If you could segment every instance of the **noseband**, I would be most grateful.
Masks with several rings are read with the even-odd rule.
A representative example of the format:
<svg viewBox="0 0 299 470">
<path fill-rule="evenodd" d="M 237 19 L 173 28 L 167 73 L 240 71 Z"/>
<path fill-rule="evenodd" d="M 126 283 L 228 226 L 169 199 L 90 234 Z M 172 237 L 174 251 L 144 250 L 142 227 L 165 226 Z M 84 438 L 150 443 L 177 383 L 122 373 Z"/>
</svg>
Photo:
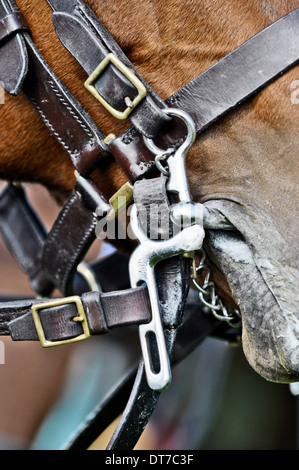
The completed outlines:
<svg viewBox="0 0 299 470">
<path fill-rule="evenodd" d="M 0 78 L 7 93 L 17 95 L 23 90 L 53 135 L 71 158 L 76 174 L 75 186 L 49 233 L 45 231 L 20 185 L 8 184 L 0 198 L 0 229 L 4 240 L 21 268 L 29 277 L 30 283 L 38 298 L 4 302 L 0 303 L 0 335 L 9 335 L 15 341 L 39 340 L 44 348 L 85 340 L 91 336 L 108 333 L 113 328 L 138 326 L 142 355 L 140 363 L 80 429 L 67 445 L 66 449 L 86 449 L 102 431 L 122 412 L 122 417 L 107 449 L 130 449 L 134 447 L 149 420 L 161 393 L 171 383 L 171 367 L 180 361 L 210 333 L 225 339 L 233 339 L 241 333 L 238 312 L 225 308 L 210 279 L 202 245 L 206 230 L 233 229 L 229 222 L 191 199 L 185 169 L 185 158 L 189 149 L 203 130 L 267 85 L 299 61 L 299 9 L 294 10 L 250 39 L 186 85 L 164 102 L 141 76 L 89 7 L 80 0 L 47 1 L 53 11 L 52 19 L 56 33 L 61 42 L 86 72 L 85 88 L 118 120 L 130 119 L 132 127 L 123 134 L 105 136 L 81 105 L 48 65 L 32 40 L 25 19 L 12 0 L 0 0 Z M 129 259 L 118 253 L 89 266 L 81 262 L 96 237 L 97 226 L 117 217 L 121 208 L 118 203 L 120 197 L 125 197 L 127 205 L 131 205 L 131 227 L 139 244 Z M 128 177 L 128 182 L 109 200 L 93 181 L 91 174 L 97 168 L 105 167 L 115 159 Z M 201 303 L 190 305 L 187 298 L 191 278 L 199 293 Z M 195 273 L 194 260 L 197 253 L 204 255 Z M 49 298 L 56 287 L 64 297 L 55 299 Z M 197 274 L 203 274 L 205 279 L 203 287 L 197 280 Z"/>
</svg>

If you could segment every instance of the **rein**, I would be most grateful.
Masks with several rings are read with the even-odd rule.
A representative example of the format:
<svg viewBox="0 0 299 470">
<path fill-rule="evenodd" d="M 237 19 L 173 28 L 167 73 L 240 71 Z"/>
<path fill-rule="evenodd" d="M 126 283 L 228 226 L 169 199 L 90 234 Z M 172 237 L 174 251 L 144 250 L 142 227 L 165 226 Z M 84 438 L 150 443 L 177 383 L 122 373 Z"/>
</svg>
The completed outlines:
<svg viewBox="0 0 299 470">
<path fill-rule="evenodd" d="M 200 204 L 192 202 L 185 170 L 185 158 L 189 149 L 203 130 L 285 72 L 299 61 L 299 9 L 294 10 L 250 39 L 186 85 L 164 102 L 144 80 L 90 8 L 80 0 L 49 0 L 55 31 L 61 42 L 87 73 L 85 88 L 118 120 L 130 119 L 133 127 L 120 136 L 105 136 L 81 105 L 48 65 L 32 40 L 25 19 L 12 0 L 0 0 L 0 78 L 7 93 L 18 95 L 22 89 L 32 103 L 48 128 L 70 157 L 77 175 L 75 186 L 49 233 L 45 231 L 31 207 L 21 186 L 9 183 L 0 197 L 0 230 L 4 240 L 23 271 L 27 273 L 32 287 L 38 298 L 4 302 L 0 303 L 0 335 L 9 335 L 15 341 L 39 340 L 44 348 L 85 340 L 93 335 L 108 333 L 112 328 L 138 325 L 143 359 L 139 364 L 75 434 L 67 445 L 67 449 L 85 449 L 123 411 L 122 417 L 107 449 L 130 449 L 134 447 L 149 420 L 161 393 L 171 383 L 171 367 L 181 360 L 209 334 L 231 339 L 241 332 L 238 313 L 227 310 L 217 296 L 207 271 L 203 288 L 196 280 L 198 274 L 207 270 L 204 257 L 194 274 L 195 253 L 201 253 L 206 230 L 233 229 L 229 222 Z M 82 263 L 85 254 L 96 238 L 96 225 L 116 216 L 121 209 L 117 204 L 118 196 L 126 196 L 128 205 L 132 203 L 131 225 L 139 244 L 129 259 L 118 253 L 91 266 Z M 117 161 L 128 177 L 128 183 L 108 200 L 91 178 L 92 171 L 113 161 Z M 199 291 L 201 304 L 191 305 L 186 301 L 191 278 Z M 49 298 L 56 287 L 64 297 L 55 299 Z M 206 308 L 215 313 L 208 316 Z"/>
</svg>

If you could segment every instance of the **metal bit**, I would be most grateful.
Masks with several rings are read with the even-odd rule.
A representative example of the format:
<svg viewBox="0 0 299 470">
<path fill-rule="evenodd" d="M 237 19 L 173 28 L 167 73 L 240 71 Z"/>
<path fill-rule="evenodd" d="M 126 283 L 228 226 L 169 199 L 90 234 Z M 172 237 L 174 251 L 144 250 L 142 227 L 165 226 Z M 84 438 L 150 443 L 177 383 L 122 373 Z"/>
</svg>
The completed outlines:
<svg viewBox="0 0 299 470">
<path fill-rule="evenodd" d="M 155 241 L 148 239 L 138 223 L 137 210 L 136 206 L 133 206 L 131 214 L 131 228 L 138 239 L 140 243 L 131 256 L 129 264 L 129 269 L 131 284 L 133 288 L 145 283 L 147 285 L 151 306 L 152 314 L 152 318 L 150 322 L 139 326 L 139 333 L 147 380 L 150 387 L 155 390 L 162 390 L 168 387 L 171 381 L 171 372 L 163 328 L 159 304 L 159 299 L 154 269 L 157 263 L 163 259 L 188 252 L 192 252 L 201 248 L 204 236 L 204 229 L 199 225 L 194 225 L 184 229 L 173 237 L 173 238 L 161 241 Z M 154 336 L 158 354 L 159 370 L 154 370 L 153 366 L 154 362 L 153 354 L 149 342 L 149 336 Z"/>
</svg>

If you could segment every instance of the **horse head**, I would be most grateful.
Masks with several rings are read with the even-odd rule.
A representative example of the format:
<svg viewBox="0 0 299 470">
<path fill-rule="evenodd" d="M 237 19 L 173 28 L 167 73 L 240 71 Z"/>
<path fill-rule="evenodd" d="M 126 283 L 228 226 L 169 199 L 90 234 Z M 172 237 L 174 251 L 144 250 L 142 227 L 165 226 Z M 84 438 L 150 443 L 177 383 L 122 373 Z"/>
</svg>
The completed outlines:
<svg viewBox="0 0 299 470">
<path fill-rule="evenodd" d="M 254 369 L 268 380 L 280 382 L 299 381 L 299 327 L 298 292 L 299 286 L 297 233 L 299 229 L 299 209 L 298 191 L 299 165 L 296 153 L 299 141 L 299 133 L 297 123 L 299 106 L 296 91 L 299 67 L 294 67 L 260 92 L 202 131 L 187 155 L 186 164 L 193 199 L 229 222 L 233 229 L 228 231 L 217 228 L 207 229 L 204 244 L 218 291 L 228 305 L 240 309 L 242 320 L 242 342 L 245 355 Z M 103 1 L 87 0 L 89 5 L 140 73 L 162 99 L 166 100 L 180 88 L 244 42 L 276 20 L 299 6 L 298 0 L 292 0 L 282 3 L 276 0 L 247 2 L 228 1 L 221 5 L 209 0 L 162 1 L 140 0 Z M 21 95 L 17 98 L 6 96 L 0 115 L 1 139 L 1 154 L 0 177 L 7 180 L 33 181 L 43 184 L 61 201 L 71 193 L 75 180 L 73 166 L 54 138 L 50 138 L 49 133 L 25 96 Z M 52 25 L 49 8 L 44 1 L 37 5 L 29 0 L 19 0 L 18 5 L 29 25 L 33 39 L 51 67 L 81 103 L 104 133 L 118 135 L 128 129 L 128 124 L 117 122 L 99 106 L 83 86 L 86 76 L 83 70 L 58 41 Z M 116 163 L 111 163 L 104 169 L 94 171 L 94 179 L 103 192 L 110 196 L 128 179 Z M 242 87 L 244 78 L 241 69 L 236 87 Z"/>
</svg>

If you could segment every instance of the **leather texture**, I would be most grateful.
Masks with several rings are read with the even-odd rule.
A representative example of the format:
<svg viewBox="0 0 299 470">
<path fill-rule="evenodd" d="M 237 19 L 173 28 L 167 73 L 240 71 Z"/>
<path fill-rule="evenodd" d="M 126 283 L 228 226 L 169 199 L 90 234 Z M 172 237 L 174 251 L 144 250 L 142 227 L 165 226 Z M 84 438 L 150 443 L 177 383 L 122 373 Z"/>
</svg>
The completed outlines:
<svg viewBox="0 0 299 470">
<path fill-rule="evenodd" d="M 108 32 L 93 13 L 82 1 L 78 0 L 70 14 L 70 7 L 67 1 L 67 12 L 64 12 L 61 2 L 53 1 L 49 2 L 54 10 L 52 17 L 55 30 L 61 42 L 77 60 L 89 76 L 110 52 L 114 53 L 126 66 L 133 70 L 136 75 L 146 88 L 148 94 L 132 112 L 129 117 L 133 125 L 143 134 L 149 137 L 154 137 L 160 129 L 169 119 L 161 110 L 164 106 L 163 102 L 143 79 Z M 98 92 L 112 107 L 123 112 L 127 106 L 125 102 L 127 96 L 133 101 L 137 94 L 136 87 L 117 69 L 113 65 L 109 65 L 94 84 Z"/>
<path fill-rule="evenodd" d="M 11 254 L 23 272 L 28 276 L 32 289 L 40 296 L 49 296 L 56 286 L 56 278 L 53 284 L 46 275 L 41 263 L 42 254 L 47 237 L 47 233 L 38 216 L 30 204 L 23 188 L 19 185 L 7 184 L 0 196 L 0 230 L 2 238 Z M 128 256 L 115 252 L 101 260 L 93 263 L 90 267 L 98 284 L 103 292 L 130 288 L 128 268 Z M 88 291 L 90 287 L 84 277 L 77 271 L 73 280 L 72 293 L 78 295 Z M 63 223 L 55 233 L 58 238 L 58 246 L 63 249 L 62 241 L 65 237 Z M 76 236 L 79 237 L 82 227 L 78 227 Z M 117 266 L 119 275 L 115 276 L 115 266 Z M 90 196 L 85 195 L 85 201 L 89 200 Z M 70 223 L 77 226 L 74 222 L 73 218 Z M 50 244 L 53 231 L 48 241 Z M 53 243 L 55 248 L 55 239 L 52 238 Z M 83 203 L 82 210 L 86 208 Z M 68 227 L 72 231 L 72 225 Z M 73 249 L 79 249 L 75 245 Z M 76 213 L 70 214 L 75 217 Z M 55 267 L 55 262 L 51 264 Z M 96 201 L 96 195 L 93 200 Z"/>
<path fill-rule="evenodd" d="M 299 9 L 297 8 L 254 36 L 183 87 L 164 102 L 166 106 L 182 109 L 191 115 L 195 123 L 197 134 L 199 134 L 210 125 L 277 78 L 291 67 L 299 62 Z M 109 145 L 116 159 L 121 163 L 130 179 L 134 178 L 132 171 L 139 176 L 143 176 L 144 167 L 152 167 L 149 153 L 144 144 L 142 136 L 135 128 L 131 128 L 127 132 L 113 140 Z M 182 131 L 176 122 L 174 125 L 180 139 Z M 165 145 L 160 148 L 167 148 L 169 144 L 167 135 Z M 165 134 L 157 136 L 157 142 L 164 138 Z"/>
<path fill-rule="evenodd" d="M 87 318 L 90 334 L 95 335 L 107 333 L 114 328 L 147 323 L 151 318 L 151 312 L 147 289 L 144 285 L 134 289 L 130 289 L 109 293 L 89 292 L 82 295 L 81 298 Z M 39 339 L 35 326 L 31 309 L 32 305 L 48 301 L 48 299 L 39 300 L 35 299 L 26 299 L 24 300 L 8 302 L 4 304 L 0 304 L 0 335 L 10 335 L 13 341 L 34 341 Z M 66 304 L 49 308 L 45 308 L 39 311 L 39 315 L 43 328 L 45 336 L 48 341 L 58 341 L 65 340 L 79 336 L 83 333 L 81 324 L 72 320 L 78 315 L 77 306 L 73 303 L 68 303 L 66 298 Z"/>
<path fill-rule="evenodd" d="M 8 38 L 11 34 L 27 30 L 28 26 L 26 22 L 24 17 L 21 12 L 12 12 L 0 20 L 0 41 L 1 41 Z"/>
<path fill-rule="evenodd" d="M 76 170 L 83 175 L 89 175 L 101 161 L 109 159 L 109 152 L 106 145 L 103 141 L 104 135 L 95 124 L 79 103 L 59 79 L 55 75 L 48 66 L 30 38 L 28 34 L 24 35 L 29 57 L 29 68 L 28 73 L 22 88 L 39 113 L 47 127 L 48 127 L 52 134 L 69 155 Z M 68 131 L 72 128 L 72 132 Z"/>
<path fill-rule="evenodd" d="M 178 91 L 167 100 L 167 105 L 180 108 L 188 112 L 194 120 L 197 132 L 202 132 L 205 128 L 260 90 L 293 66 L 299 61 L 299 7 L 270 25 L 234 50 Z"/>
<path fill-rule="evenodd" d="M 74 189 L 67 202 L 63 207 L 46 239 L 42 249 L 41 258 L 41 263 L 45 274 L 59 289 L 65 295 L 71 295 L 73 291 L 73 280 L 77 267 L 96 238 L 95 228 L 98 222 L 102 218 L 112 209 L 101 192 L 93 182 L 92 180 L 79 176 L 76 181 Z"/>
<path fill-rule="evenodd" d="M 80 424 L 80 429 L 76 430 L 69 441 L 65 445 L 66 450 L 84 450 L 90 447 L 96 439 L 125 409 L 130 397 L 130 394 L 134 386 L 134 381 L 138 375 L 139 371 L 138 366 L 132 368 L 106 400 L 98 404 L 86 421 Z M 187 304 L 185 311 L 185 320 L 178 332 L 173 350 L 172 367 L 176 366 L 209 336 L 214 336 L 223 338 L 223 323 L 211 316 L 207 315 L 200 305 L 196 304 Z M 225 333 L 226 339 L 235 341 L 235 335 L 240 333 L 239 329 L 238 331 L 229 331 Z"/>
<path fill-rule="evenodd" d="M 103 135 L 72 95 L 54 74 L 36 48 L 28 33 L 14 26 L 5 40 L 0 41 L 0 77 L 8 93 L 17 94 L 22 88 L 36 108 L 53 135 L 68 153 L 75 167 L 80 174 L 73 192 L 45 242 L 44 236 L 35 223 L 28 232 L 38 236 L 19 251 L 20 233 L 12 234 L 11 223 L 27 204 L 13 205 L 12 213 L 5 207 L 0 208 L 11 226 L 3 231 L 21 265 L 31 276 L 37 254 L 42 266 L 34 280 L 38 283 L 43 272 L 51 283 L 59 286 L 62 292 L 68 295 L 73 287 L 73 280 L 77 266 L 95 237 L 95 225 L 98 219 L 93 212 L 99 207 L 109 210 L 107 202 L 98 189 L 86 178 L 101 161 L 114 155 L 132 182 L 140 179 L 134 190 L 135 202 L 139 207 L 158 200 L 165 209 L 165 216 L 169 218 L 168 203 L 163 178 L 150 183 L 141 179 L 153 171 L 153 157 L 144 146 L 142 134 L 157 138 L 161 146 L 178 145 L 186 130 L 179 122 L 168 120 L 162 110 L 164 106 L 178 107 L 190 113 L 194 120 L 198 133 L 269 83 L 299 60 L 299 11 L 298 8 L 248 41 L 184 87 L 163 103 L 145 83 L 148 95 L 130 115 L 134 127 L 107 146 L 103 141 Z M 48 0 L 49 4 L 55 11 L 53 18 L 56 31 L 62 42 L 89 74 L 108 53 L 112 52 L 131 68 L 132 66 L 117 45 L 92 12 L 81 0 Z M 147 288 L 142 287 L 106 293 L 82 291 L 81 298 L 92 335 L 106 333 L 112 328 L 148 322 L 151 317 Z M 170 361 L 175 361 L 175 346 L 179 328 L 182 324 L 185 301 L 189 289 L 190 261 L 181 257 L 176 257 L 159 262 L 156 271 L 162 319 Z M 107 449 L 122 450 L 134 448 L 157 403 L 160 393 L 149 388 L 146 380 L 143 361 L 140 361 L 135 379 L 130 376 L 128 383 L 133 387 L 124 407 L 123 414 Z M 31 309 L 32 305 L 41 302 L 34 299 L 0 303 L 0 335 L 10 335 L 15 340 L 38 340 Z M 40 310 L 39 314 L 47 339 L 54 341 L 73 337 L 82 334 L 82 325 L 72 320 L 78 313 L 75 304 L 64 302 L 66 304 Z M 116 107 L 122 107 L 124 96 L 135 92 L 131 85 L 110 65 L 96 82 L 97 89 Z M 2 20 L 10 14 L 18 11 L 13 0 L 0 0 L 0 16 Z M 197 345 L 201 332 L 189 344 Z M 27 208 L 21 218 L 25 225 L 28 212 Z M 146 216 L 139 221 L 143 227 L 148 217 L 146 208 Z M 111 96 L 112 83 L 119 92 Z M 7 192 L 2 201 L 9 200 L 11 193 Z M 73 138 L 69 137 L 69 126 L 73 129 Z M 88 46 L 88 55 L 83 46 Z"/>
<path fill-rule="evenodd" d="M 0 196 L 0 229 L 1 235 L 5 243 L 11 254 L 18 264 L 20 268 L 28 277 L 34 291 L 43 296 L 48 295 L 53 291 L 55 285 L 44 276 L 41 270 L 40 256 L 42 248 L 46 238 L 46 231 L 37 215 L 33 210 L 28 201 L 25 193 L 22 187 L 18 185 L 8 184 Z"/>
<path fill-rule="evenodd" d="M 12 5 L 10 1 L 2 1 L 0 4 L 0 17 L 2 21 L 4 21 L 9 29 L 9 35 L 4 42 L 0 40 L 0 47 L 1 51 L 0 58 L 0 79 L 1 85 L 7 93 L 14 95 L 18 95 L 21 89 L 24 80 L 28 70 L 28 57 L 26 48 L 23 37 L 20 31 L 25 28 L 18 28 L 12 31 L 13 23 L 17 24 L 12 19 L 16 20 L 15 13 L 19 14 L 17 9 L 14 4 Z M 23 21 L 19 15 L 19 24 Z"/>
</svg>

